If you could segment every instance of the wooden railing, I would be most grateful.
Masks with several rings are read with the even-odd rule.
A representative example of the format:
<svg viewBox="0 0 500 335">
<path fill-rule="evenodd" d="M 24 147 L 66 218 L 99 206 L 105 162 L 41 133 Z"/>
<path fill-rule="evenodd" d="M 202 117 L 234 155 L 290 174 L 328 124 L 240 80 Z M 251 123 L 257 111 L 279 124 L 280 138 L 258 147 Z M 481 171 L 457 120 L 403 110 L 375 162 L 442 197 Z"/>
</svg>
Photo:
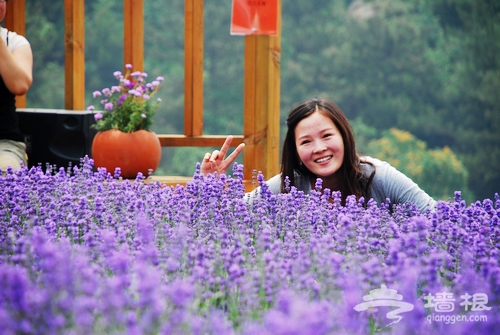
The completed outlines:
<svg viewBox="0 0 500 335">
<path fill-rule="evenodd" d="M 233 148 L 242 142 L 246 145 L 243 154 L 244 173 L 248 190 L 254 187 L 250 180 L 253 170 L 262 171 L 267 178 L 275 175 L 279 170 L 280 75 L 281 35 L 281 0 L 278 0 L 278 32 L 276 36 L 246 36 L 244 56 L 244 123 L 242 135 L 234 135 Z M 203 135 L 203 0 L 185 0 L 185 44 L 184 133 L 176 135 L 158 134 L 162 146 L 221 147 L 227 135 Z M 83 110 L 85 106 L 85 49 L 84 0 L 64 0 L 65 14 L 65 110 Z M 143 70 L 144 62 L 144 0 L 124 0 L 124 64 L 131 63 L 139 70 Z M 25 0 L 15 0 L 7 3 L 6 27 L 25 36 Z M 156 178 L 167 184 L 184 183 L 191 177 L 156 176 Z M 26 107 L 25 97 L 19 97 L 18 107 Z M 39 108 L 44 106 L 33 106 Z"/>
</svg>

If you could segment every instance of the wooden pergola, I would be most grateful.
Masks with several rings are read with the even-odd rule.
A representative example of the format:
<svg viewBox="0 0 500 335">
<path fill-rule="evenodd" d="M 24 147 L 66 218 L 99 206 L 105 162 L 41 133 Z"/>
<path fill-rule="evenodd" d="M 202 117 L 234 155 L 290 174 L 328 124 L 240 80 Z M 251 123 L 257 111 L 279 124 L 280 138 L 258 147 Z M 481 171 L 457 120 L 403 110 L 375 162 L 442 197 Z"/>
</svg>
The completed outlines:
<svg viewBox="0 0 500 335">
<path fill-rule="evenodd" d="M 276 36 L 257 35 L 245 36 L 244 67 L 244 123 L 242 135 L 233 135 L 233 148 L 244 141 L 245 147 L 243 154 L 244 173 L 248 190 L 252 189 L 251 177 L 253 170 L 262 171 L 267 178 L 279 173 L 280 95 L 281 0 L 278 0 L 278 32 Z M 204 0 L 185 0 L 185 23 L 184 32 L 185 36 L 184 133 L 176 135 L 158 134 L 162 147 L 190 146 L 195 147 L 220 147 L 228 135 L 203 135 L 203 33 L 204 29 L 203 18 Z M 84 0 L 64 0 L 65 32 L 65 110 L 85 110 L 85 49 Z M 124 64 L 131 63 L 139 70 L 144 70 L 144 0 L 124 0 Z M 7 13 L 5 24 L 8 29 L 25 35 L 25 0 L 15 0 L 7 3 Z M 186 183 L 192 177 L 154 176 L 158 180 L 171 185 Z M 18 108 L 26 107 L 26 97 L 18 97 Z"/>
</svg>

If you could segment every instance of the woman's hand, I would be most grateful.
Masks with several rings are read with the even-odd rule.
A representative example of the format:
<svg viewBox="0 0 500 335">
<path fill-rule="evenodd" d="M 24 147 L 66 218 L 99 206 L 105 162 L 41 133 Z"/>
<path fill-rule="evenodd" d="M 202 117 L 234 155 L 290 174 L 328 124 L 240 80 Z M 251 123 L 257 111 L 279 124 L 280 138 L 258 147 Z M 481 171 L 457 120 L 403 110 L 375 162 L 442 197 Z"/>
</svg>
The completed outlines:
<svg viewBox="0 0 500 335">
<path fill-rule="evenodd" d="M 220 150 L 214 150 L 212 154 L 206 153 L 200 167 L 200 173 L 204 175 L 216 172 L 220 175 L 225 173 L 228 167 L 232 165 L 236 158 L 241 152 L 244 148 L 245 144 L 243 143 L 239 144 L 233 152 L 226 158 L 225 157 L 228 150 L 233 139 L 233 136 L 228 136 Z"/>
</svg>

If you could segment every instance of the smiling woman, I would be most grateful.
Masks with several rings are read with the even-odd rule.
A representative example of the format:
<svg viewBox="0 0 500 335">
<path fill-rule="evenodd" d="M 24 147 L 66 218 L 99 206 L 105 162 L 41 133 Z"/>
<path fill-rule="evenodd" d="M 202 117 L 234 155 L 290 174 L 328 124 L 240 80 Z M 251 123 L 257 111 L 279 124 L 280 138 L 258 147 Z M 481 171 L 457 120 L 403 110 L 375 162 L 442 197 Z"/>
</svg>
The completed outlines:
<svg viewBox="0 0 500 335">
<path fill-rule="evenodd" d="M 363 196 L 365 206 L 371 198 L 380 205 L 390 199 L 390 208 L 397 204 L 414 204 L 422 211 L 435 206 L 435 200 L 431 197 L 409 178 L 386 162 L 371 157 L 358 155 L 353 131 L 349 122 L 341 109 L 329 99 L 311 99 L 298 104 L 289 114 L 286 123 L 288 127 L 283 146 L 281 165 L 281 173 L 266 181 L 270 191 L 275 194 L 288 192 L 293 186 L 307 194 L 314 189 L 321 190 L 340 191 L 343 205 L 349 195 L 355 195 L 358 200 Z M 235 151 L 225 159 L 231 138 L 228 138 L 222 149 L 206 154 L 200 169 L 201 173 L 206 174 L 215 172 L 222 173 L 230 166 L 243 147 L 237 147 Z M 260 193 L 262 189 L 258 188 L 250 194 L 251 200 Z M 317 183 L 319 177 L 321 182 Z"/>
</svg>

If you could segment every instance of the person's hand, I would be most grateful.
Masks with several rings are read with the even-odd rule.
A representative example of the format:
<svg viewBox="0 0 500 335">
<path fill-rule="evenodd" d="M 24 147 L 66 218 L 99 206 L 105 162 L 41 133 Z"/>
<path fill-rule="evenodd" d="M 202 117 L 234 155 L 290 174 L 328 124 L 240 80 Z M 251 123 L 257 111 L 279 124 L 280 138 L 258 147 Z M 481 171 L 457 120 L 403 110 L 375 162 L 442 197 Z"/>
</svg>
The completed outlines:
<svg viewBox="0 0 500 335">
<path fill-rule="evenodd" d="M 232 165 L 236 158 L 241 152 L 244 148 L 245 144 L 243 143 L 239 144 L 233 152 L 226 158 L 225 157 L 228 150 L 233 139 L 233 136 L 228 136 L 220 150 L 214 150 L 212 154 L 206 153 L 200 167 L 200 173 L 204 175 L 216 172 L 220 175 L 225 173 L 228 167 Z"/>
</svg>

